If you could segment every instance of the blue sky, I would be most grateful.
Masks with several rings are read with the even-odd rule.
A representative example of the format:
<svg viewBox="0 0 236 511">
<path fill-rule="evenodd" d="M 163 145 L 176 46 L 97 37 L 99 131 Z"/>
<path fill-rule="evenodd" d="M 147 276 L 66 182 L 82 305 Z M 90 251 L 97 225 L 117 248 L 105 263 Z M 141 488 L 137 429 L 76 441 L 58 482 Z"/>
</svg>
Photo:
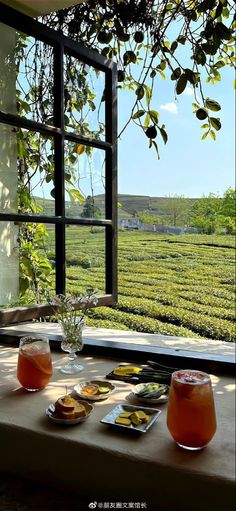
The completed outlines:
<svg viewBox="0 0 236 511">
<path fill-rule="evenodd" d="M 161 140 L 159 146 L 162 159 L 158 160 L 155 150 L 148 148 L 148 140 L 139 128 L 132 123 L 125 131 L 119 144 L 119 193 L 156 196 L 181 195 L 188 197 L 199 197 L 210 192 L 222 194 L 230 186 L 234 186 L 234 162 L 235 154 L 234 139 L 235 135 L 233 73 L 233 69 L 222 69 L 222 81 L 214 85 L 204 84 L 206 96 L 216 100 L 221 104 L 222 108 L 220 112 L 212 112 L 212 116 L 221 117 L 222 129 L 217 134 L 215 143 L 211 138 L 201 142 L 203 131 L 200 127 L 203 122 L 199 121 L 192 112 L 192 105 L 194 98 L 190 95 L 192 91 L 190 87 L 175 101 L 174 82 L 167 79 L 159 78 L 154 91 L 152 108 L 160 112 L 160 123 L 164 123 L 170 139 L 165 147 Z M 127 114 L 132 108 L 133 95 L 128 91 L 119 91 L 119 124 L 120 130 L 127 119 Z"/>
</svg>

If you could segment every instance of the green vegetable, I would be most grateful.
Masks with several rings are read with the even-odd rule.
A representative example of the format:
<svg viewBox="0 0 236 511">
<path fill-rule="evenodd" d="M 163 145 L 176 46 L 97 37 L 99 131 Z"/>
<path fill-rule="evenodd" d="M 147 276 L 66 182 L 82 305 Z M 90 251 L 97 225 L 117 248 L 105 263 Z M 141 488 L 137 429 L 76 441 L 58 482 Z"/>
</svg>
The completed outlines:
<svg viewBox="0 0 236 511">
<path fill-rule="evenodd" d="M 168 385 L 161 385 L 157 384 L 153 383 L 155 384 L 148 384 L 143 387 L 143 389 L 136 394 L 138 398 L 139 397 L 149 399 L 157 399 L 162 395 L 168 392 Z"/>
<path fill-rule="evenodd" d="M 99 387 L 98 389 L 99 393 L 104 394 L 109 392 L 110 390 L 110 388 L 108 387 Z"/>
</svg>

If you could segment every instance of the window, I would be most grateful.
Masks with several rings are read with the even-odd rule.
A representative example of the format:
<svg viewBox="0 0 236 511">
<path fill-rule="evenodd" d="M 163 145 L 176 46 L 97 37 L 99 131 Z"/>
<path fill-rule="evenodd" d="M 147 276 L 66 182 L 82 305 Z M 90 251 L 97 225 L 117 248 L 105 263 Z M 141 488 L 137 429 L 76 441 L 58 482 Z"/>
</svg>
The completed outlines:
<svg viewBox="0 0 236 511">
<path fill-rule="evenodd" d="M 100 297 L 100 304 L 107 305 L 115 303 L 117 294 L 117 158 L 116 141 L 117 131 L 116 66 L 101 55 L 89 50 L 26 16 L 6 6 L 1 5 L 0 20 L 0 64 L 1 68 L 0 85 L 0 135 L 2 143 L 0 151 L 0 303 L 5 309 L 0 310 L 0 324 L 40 317 L 48 312 L 48 306 L 42 303 L 42 288 L 46 299 L 47 283 L 52 293 L 64 293 L 71 290 L 71 280 L 77 276 L 69 272 L 73 265 L 73 254 L 81 258 L 81 267 L 91 279 L 83 279 L 81 273 L 79 283 L 81 292 L 85 285 L 96 282 Z M 12 311 L 6 308 L 17 300 L 20 279 L 21 292 L 27 291 L 32 306 Z M 34 254 L 28 254 L 31 248 Z"/>
</svg>

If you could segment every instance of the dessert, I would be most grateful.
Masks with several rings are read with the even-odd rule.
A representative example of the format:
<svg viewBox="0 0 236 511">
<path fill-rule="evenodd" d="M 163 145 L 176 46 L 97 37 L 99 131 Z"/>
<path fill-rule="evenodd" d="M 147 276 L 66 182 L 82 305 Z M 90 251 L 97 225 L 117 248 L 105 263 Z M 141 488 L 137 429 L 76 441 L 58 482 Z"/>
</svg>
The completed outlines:
<svg viewBox="0 0 236 511">
<path fill-rule="evenodd" d="M 138 410 L 134 412 L 122 412 L 116 417 L 115 422 L 116 424 L 120 424 L 125 426 L 129 426 L 132 425 L 136 427 L 139 426 L 144 423 L 147 423 L 150 417 L 150 416 L 146 414 L 143 410 Z"/>
<path fill-rule="evenodd" d="M 58 399 L 55 404 L 55 410 L 54 415 L 59 418 L 66 419 L 75 419 L 77 418 L 86 416 L 86 409 L 84 405 L 80 402 L 79 402 L 70 395 L 66 395 Z"/>
</svg>

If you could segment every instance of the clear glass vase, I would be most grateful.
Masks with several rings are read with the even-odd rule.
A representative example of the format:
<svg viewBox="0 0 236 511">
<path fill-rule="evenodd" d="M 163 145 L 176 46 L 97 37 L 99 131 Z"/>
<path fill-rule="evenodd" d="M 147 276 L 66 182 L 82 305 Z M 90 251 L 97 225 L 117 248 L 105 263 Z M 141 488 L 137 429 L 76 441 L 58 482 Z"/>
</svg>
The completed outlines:
<svg viewBox="0 0 236 511">
<path fill-rule="evenodd" d="M 78 316 L 78 320 L 74 321 L 66 320 L 66 322 L 59 322 L 62 328 L 63 334 L 63 339 L 61 343 L 61 347 L 63 351 L 68 352 L 69 362 L 59 370 L 63 373 L 72 375 L 76 374 L 83 370 L 83 366 L 77 362 L 77 352 L 82 350 L 83 346 L 83 341 L 82 334 L 85 323 L 84 319 L 82 320 Z"/>
</svg>

